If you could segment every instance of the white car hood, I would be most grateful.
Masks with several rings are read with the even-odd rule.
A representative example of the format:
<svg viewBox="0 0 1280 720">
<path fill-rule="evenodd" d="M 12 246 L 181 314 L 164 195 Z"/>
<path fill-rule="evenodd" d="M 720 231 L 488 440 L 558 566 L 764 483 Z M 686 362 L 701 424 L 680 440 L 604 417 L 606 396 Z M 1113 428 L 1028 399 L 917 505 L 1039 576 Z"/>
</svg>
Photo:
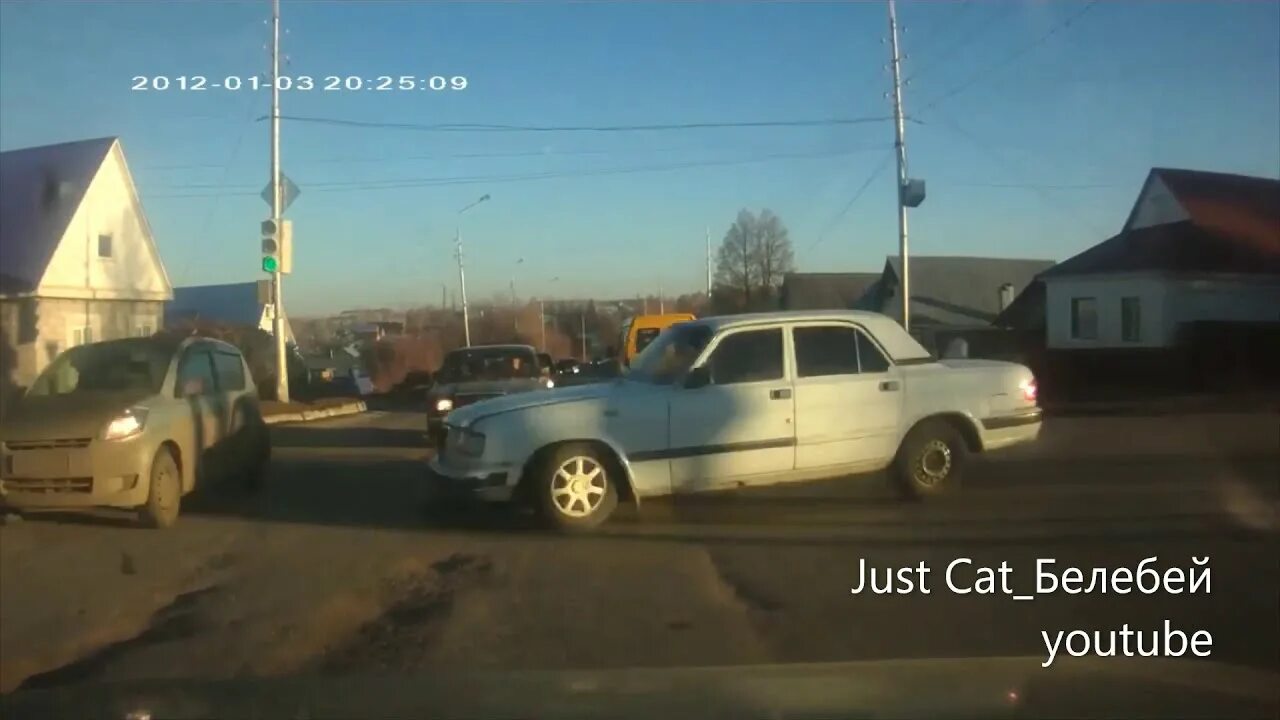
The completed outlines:
<svg viewBox="0 0 1280 720">
<path fill-rule="evenodd" d="M 461 427 L 466 427 L 483 418 L 497 414 L 543 406 L 603 399 L 609 396 L 616 384 L 612 382 L 597 383 L 508 395 L 483 401 L 463 407 L 450 413 L 445 420 L 448 424 Z"/>
</svg>

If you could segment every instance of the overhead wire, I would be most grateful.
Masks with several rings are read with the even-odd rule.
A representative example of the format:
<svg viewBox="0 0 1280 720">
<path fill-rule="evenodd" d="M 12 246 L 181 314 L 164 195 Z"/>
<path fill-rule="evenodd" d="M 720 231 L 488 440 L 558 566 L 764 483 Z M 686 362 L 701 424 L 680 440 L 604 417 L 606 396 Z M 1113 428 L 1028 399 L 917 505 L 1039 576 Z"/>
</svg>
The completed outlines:
<svg viewBox="0 0 1280 720">
<path fill-rule="evenodd" d="M 660 172 L 761 163 L 775 161 L 813 159 L 826 159 L 850 156 L 864 150 L 767 155 L 757 157 L 715 161 L 705 161 L 629 167 L 500 175 L 479 175 L 475 176 L 406 178 L 368 181 L 344 181 L 328 183 L 309 183 L 303 185 L 310 192 L 346 192 L 460 185 L 480 183 L 504 183 L 568 178 L 619 175 L 652 172 Z M 176 194 L 152 194 L 147 197 L 164 199 L 208 197 L 211 193 L 180 193 Z M 243 191 L 223 194 L 244 196 L 257 195 L 257 192 Z M 199 186 L 206 189 L 215 189 L 207 186 Z"/>
<path fill-rule="evenodd" d="M 573 125 L 551 126 L 474 123 L 408 123 L 365 121 L 340 118 L 282 115 L 281 119 L 286 121 L 337 126 L 434 132 L 624 132 L 743 128 L 812 127 L 846 126 L 894 120 L 891 116 L 764 121 L 733 121 L 620 125 Z M 260 116 L 259 121 L 268 119 Z"/>
<path fill-rule="evenodd" d="M 843 218 L 866 191 L 872 183 L 889 165 L 889 161 L 894 159 L 894 153 L 892 149 L 872 171 L 843 207 L 826 225 L 815 241 L 809 248 L 810 252 L 824 241 L 828 235 Z"/>
<path fill-rule="evenodd" d="M 1100 0 L 1091 0 L 1076 11 L 1057 23 L 1030 43 L 1019 47 L 996 62 L 971 75 L 965 80 L 933 98 L 922 106 L 918 113 L 924 113 L 941 103 L 959 94 L 983 79 L 998 72 L 1059 33 L 1067 29 L 1097 5 Z"/>
</svg>

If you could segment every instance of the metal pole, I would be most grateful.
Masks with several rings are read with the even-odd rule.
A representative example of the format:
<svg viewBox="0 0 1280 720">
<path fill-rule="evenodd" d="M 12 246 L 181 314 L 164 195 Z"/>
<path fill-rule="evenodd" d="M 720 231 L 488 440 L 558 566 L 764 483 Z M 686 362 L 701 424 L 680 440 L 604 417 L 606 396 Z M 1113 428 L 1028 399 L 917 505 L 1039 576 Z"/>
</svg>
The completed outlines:
<svg viewBox="0 0 1280 720">
<path fill-rule="evenodd" d="M 541 348 L 545 353 L 547 350 L 546 339 L 545 316 L 544 302 L 540 297 L 539 302 L 539 311 L 541 334 Z"/>
<path fill-rule="evenodd" d="M 659 307 L 659 314 L 665 314 L 665 304 L 664 293 L 663 288 L 661 283 L 659 283 L 658 291 Z"/>
<path fill-rule="evenodd" d="M 895 128 L 895 145 L 898 175 L 897 182 L 897 191 L 899 234 L 901 320 L 904 329 L 910 330 L 910 295 L 907 209 L 903 202 L 903 190 L 907 181 L 907 173 L 900 68 L 900 58 L 895 0 L 888 0 L 888 6 L 892 59 L 893 97 Z"/>
<path fill-rule="evenodd" d="M 513 318 L 513 326 L 514 330 L 518 335 L 519 329 L 519 320 L 517 306 L 517 301 L 515 289 L 514 276 L 510 281 L 511 303 Z"/>
<path fill-rule="evenodd" d="M 587 358 L 585 326 L 585 311 L 580 313 L 580 331 L 581 355 L 584 362 L 586 362 Z"/>
<path fill-rule="evenodd" d="M 712 273 L 711 250 L 711 244 L 709 226 L 706 229 L 706 291 L 708 303 L 710 303 L 712 291 Z"/>
<path fill-rule="evenodd" d="M 283 213 L 280 160 L 280 116 L 278 80 L 279 75 L 280 23 L 280 0 L 273 0 L 272 9 L 272 101 L 270 131 L 270 165 L 272 196 L 272 218 L 277 228 L 281 227 L 281 217 Z M 276 393 L 277 399 L 282 402 L 289 401 L 284 313 L 282 295 L 282 274 L 278 266 L 272 277 L 272 299 L 273 309 L 272 328 L 275 341 Z"/>
<path fill-rule="evenodd" d="M 456 255 L 459 275 L 460 287 L 464 325 L 464 347 L 470 347 L 471 343 L 471 338 L 469 328 L 469 311 L 466 292 L 465 276 L 463 260 L 463 251 L 459 225 L 455 229 Z"/>
</svg>

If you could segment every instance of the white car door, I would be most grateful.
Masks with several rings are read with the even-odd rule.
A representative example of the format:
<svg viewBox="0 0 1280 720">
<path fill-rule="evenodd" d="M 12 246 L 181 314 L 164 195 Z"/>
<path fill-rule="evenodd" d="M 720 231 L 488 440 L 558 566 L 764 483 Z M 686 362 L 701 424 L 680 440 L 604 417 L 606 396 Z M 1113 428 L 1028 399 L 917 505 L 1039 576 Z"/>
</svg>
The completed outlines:
<svg viewBox="0 0 1280 720">
<path fill-rule="evenodd" d="M 793 391 L 784 350 L 784 334 L 781 325 L 733 331 L 717 338 L 700 367 L 706 367 L 710 381 L 700 388 L 680 387 L 671 392 L 669 456 L 673 491 L 685 492 L 777 481 L 779 475 L 793 471 L 795 445 Z"/>
<path fill-rule="evenodd" d="M 885 355 L 863 330 L 846 323 L 815 323 L 795 327 L 791 330 L 795 357 L 796 470 L 831 468 L 851 471 L 883 465 L 896 453 L 897 430 L 900 419 L 903 393 L 900 377 Z"/>
</svg>

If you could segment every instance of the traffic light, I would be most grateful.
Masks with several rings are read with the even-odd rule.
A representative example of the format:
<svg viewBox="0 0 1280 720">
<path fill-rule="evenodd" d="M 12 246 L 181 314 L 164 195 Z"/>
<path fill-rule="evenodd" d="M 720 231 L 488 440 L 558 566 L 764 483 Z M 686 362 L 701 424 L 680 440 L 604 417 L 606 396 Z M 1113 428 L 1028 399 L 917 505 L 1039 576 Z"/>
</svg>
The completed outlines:
<svg viewBox="0 0 1280 720">
<path fill-rule="evenodd" d="M 266 220 L 261 223 L 262 246 L 262 271 L 269 273 L 280 272 L 286 274 L 291 273 L 292 257 L 292 225 L 290 220 Z"/>
</svg>

